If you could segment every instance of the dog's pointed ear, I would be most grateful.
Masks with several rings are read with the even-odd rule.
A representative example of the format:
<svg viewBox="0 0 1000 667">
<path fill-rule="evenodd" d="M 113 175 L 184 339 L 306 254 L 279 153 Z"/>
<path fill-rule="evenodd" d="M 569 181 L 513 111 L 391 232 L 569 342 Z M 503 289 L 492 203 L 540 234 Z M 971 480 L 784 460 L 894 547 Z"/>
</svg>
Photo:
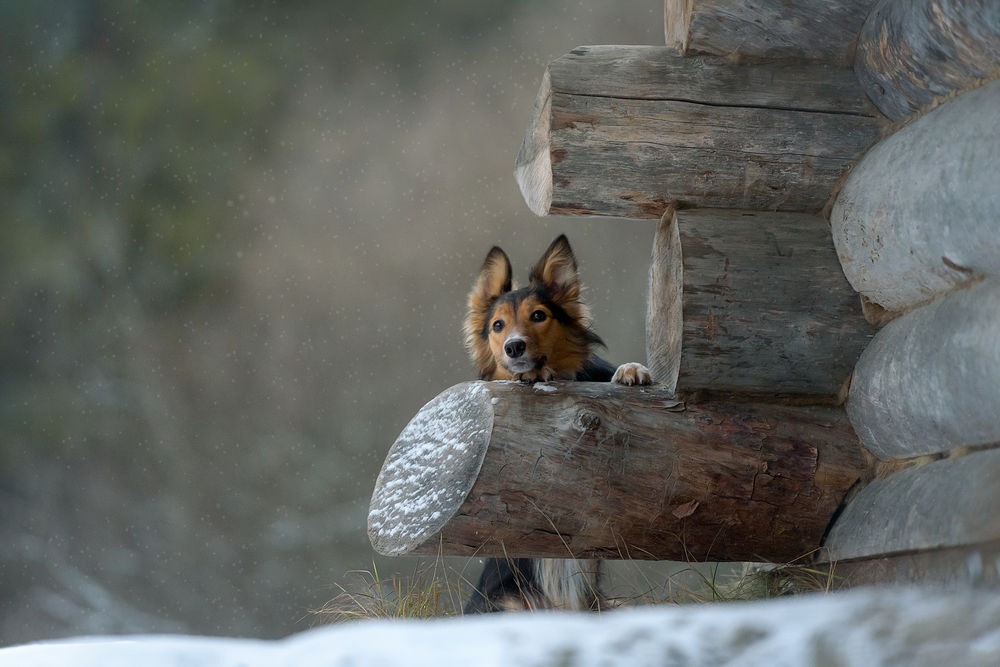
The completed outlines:
<svg viewBox="0 0 1000 667">
<path fill-rule="evenodd" d="M 512 268 L 508 257 L 504 251 L 495 245 L 486 256 L 471 296 L 475 295 L 482 303 L 491 303 L 499 296 L 511 290 L 512 286 Z"/>
<path fill-rule="evenodd" d="M 467 300 L 467 309 L 464 325 L 466 340 L 466 346 L 479 371 L 481 379 L 489 379 L 496 368 L 496 362 L 488 345 L 484 343 L 488 336 L 487 324 L 494 304 L 499 297 L 512 289 L 512 271 L 509 257 L 498 247 L 493 247 L 488 254 Z"/>
<path fill-rule="evenodd" d="M 565 235 L 560 235 L 552 243 L 532 270 L 530 276 L 530 284 L 547 289 L 557 301 L 576 300 L 580 297 L 580 286 L 576 260 L 568 241 Z"/>
</svg>

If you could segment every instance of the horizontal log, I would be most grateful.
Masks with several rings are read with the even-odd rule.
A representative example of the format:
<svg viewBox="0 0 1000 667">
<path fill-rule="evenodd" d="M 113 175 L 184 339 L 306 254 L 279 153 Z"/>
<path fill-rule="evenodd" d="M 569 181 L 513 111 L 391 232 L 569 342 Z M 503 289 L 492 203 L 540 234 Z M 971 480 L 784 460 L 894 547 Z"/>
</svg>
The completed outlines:
<svg viewBox="0 0 1000 667">
<path fill-rule="evenodd" d="M 655 378 L 669 389 L 686 393 L 704 390 L 745 394 L 811 396 L 825 401 L 838 398 L 857 360 L 874 333 L 861 312 L 857 296 L 843 276 L 825 219 L 809 214 L 697 209 L 666 212 L 657 230 L 650 273 L 646 329 L 647 359 Z"/>
<path fill-rule="evenodd" d="M 853 376 L 847 403 L 847 412 L 860 439 L 872 453 L 881 458 L 904 458 L 946 451 L 956 447 L 1000 443 L 1000 279 L 994 278 L 946 295 L 891 322 L 879 332 L 859 360 Z"/>
<path fill-rule="evenodd" d="M 994 0 L 881 0 L 868 16 L 857 42 L 855 68 L 859 79 L 869 97 L 884 114 L 894 120 L 901 119 L 942 97 L 978 84 L 982 79 L 995 78 L 1000 72 L 1000 5 Z"/>
<path fill-rule="evenodd" d="M 970 281 L 988 275 L 1000 275 L 1000 189 L 998 182 L 1000 135 L 996 130 L 997 110 L 1000 106 L 1000 80 L 949 101 L 872 147 L 850 174 L 836 200 L 831 213 L 832 234 L 845 275 L 854 288 L 872 302 L 890 311 L 904 310 Z"/>
<path fill-rule="evenodd" d="M 601 215 L 659 219 L 671 201 L 690 206 L 768 210 L 819 211 L 829 198 L 837 180 L 877 135 L 875 115 L 849 69 L 809 63 L 737 65 L 715 57 L 680 57 L 666 47 L 583 46 L 552 62 L 546 71 L 516 163 L 515 176 L 528 206 L 537 214 Z"/>
<path fill-rule="evenodd" d="M 790 2 L 782 0 L 664 0 L 665 43 L 682 54 L 707 54 L 727 57 L 772 59 L 793 58 L 850 65 L 853 61 L 855 40 L 875 0 L 816 0 L 804 2 Z"/>
<path fill-rule="evenodd" d="M 475 382 L 456 385 L 427 404 L 401 433 L 388 454 L 372 496 L 368 525 L 370 539 L 377 552 L 388 555 L 421 554 L 676 560 L 791 560 L 815 549 L 846 492 L 862 473 L 865 458 L 841 410 L 832 408 L 713 403 L 685 406 L 660 387 L 629 388 L 609 383 L 547 383 Z"/>
<path fill-rule="evenodd" d="M 977 544 L 1000 539 L 1000 514 L 993 510 L 1000 505 L 1000 450 L 993 449 L 970 454 L 961 458 L 939 460 L 923 466 L 899 471 L 885 479 L 871 482 L 848 503 L 833 524 L 824 544 L 827 558 L 832 561 Z"/>
<path fill-rule="evenodd" d="M 825 552 L 820 552 L 819 563 L 813 563 L 814 568 L 825 562 L 829 562 L 837 588 L 876 587 L 885 587 L 889 585 L 929 585 L 931 590 L 940 590 L 944 588 L 964 590 L 985 589 L 996 591 L 1000 588 L 1000 539 L 969 546 L 941 548 L 928 551 L 906 552 L 850 560 L 828 561 Z"/>
</svg>

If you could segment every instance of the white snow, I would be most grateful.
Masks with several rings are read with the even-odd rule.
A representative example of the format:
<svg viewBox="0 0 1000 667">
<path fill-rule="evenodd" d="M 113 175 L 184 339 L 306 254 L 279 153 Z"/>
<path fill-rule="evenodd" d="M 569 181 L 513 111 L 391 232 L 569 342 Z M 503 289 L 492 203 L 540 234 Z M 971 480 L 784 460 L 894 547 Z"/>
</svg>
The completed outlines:
<svg viewBox="0 0 1000 667">
<path fill-rule="evenodd" d="M 403 430 L 386 458 L 369 514 L 369 533 L 395 540 L 396 545 L 390 546 L 380 542 L 387 553 L 404 552 L 406 544 L 414 543 L 425 533 L 430 533 L 437 529 L 443 518 L 439 507 L 457 506 L 465 497 L 469 489 L 453 481 L 449 476 L 457 473 L 463 467 L 442 465 L 444 461 L 471 460 L 467 451 L 470 444 L 484 441 L 490 434 L 479 419 L 469 417 L 468 410 L 484 405 L 487 392 L 481 383 L 469 383 L 445 391 L 422 408 Z"/>
<path fill-rule="evenodd" d="M 808 595 L 761 602 L 631 608 L 599 614 L 524 613 L 419 621 L 369 621 L 318 628 L 278 641 L 171 636 L 83 638 L 0 649 L 0 667 L 244 667 L 401 666 L 410 667 L 483 666 L 542 666 L 741 665 L 770 667 L 820 665 L 949 665 L 1000 665 L 1000 594 L 985 592 L 946 593 L 935 590 L 889 590 L 869 589 L 829 595 Z"/>
</svg>

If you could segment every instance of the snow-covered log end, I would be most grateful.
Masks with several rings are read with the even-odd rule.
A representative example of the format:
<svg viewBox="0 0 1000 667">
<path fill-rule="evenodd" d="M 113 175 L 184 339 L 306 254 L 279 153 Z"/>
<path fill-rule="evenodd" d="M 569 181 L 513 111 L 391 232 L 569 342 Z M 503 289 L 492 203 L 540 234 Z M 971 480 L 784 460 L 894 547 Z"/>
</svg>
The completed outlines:
<svg viewBox="0 0 1000 667">
<path fill-rule="evenodd" d="M 468 382 L 449 388 L 424 406 L 402 431 L 390 449 L 377 480 L 369 508 L 368 532 L 371 543 L 378 553 L 394 556 L 405 554 L 434 536 L 461 505 L 476 479 L 489 443 L 493 420 L 492 406 L 482 382 Z"/>
</svg>

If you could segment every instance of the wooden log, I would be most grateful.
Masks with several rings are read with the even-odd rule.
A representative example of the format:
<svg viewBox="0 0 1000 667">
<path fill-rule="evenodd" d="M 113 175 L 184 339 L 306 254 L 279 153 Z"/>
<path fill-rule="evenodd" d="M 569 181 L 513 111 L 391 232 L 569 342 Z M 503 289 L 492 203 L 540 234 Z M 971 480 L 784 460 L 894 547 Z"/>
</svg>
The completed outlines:
<svg viewBox="0 0 1000 667">
<path fill-rule="evenodd" d="M 794 58 L 848 65 L 852 64 L 857 36 L 875 0 L 815 0 L 808 2 L 791 2 L 784 0 L 664 0 L 665 43 L 682 54 L 707 54 L 740 59 L 767 59 Z"/>
<path fill-rule="evenodd" d="M 946 95 L 977 85 L 980 81 L 1000 76 L 1000 5 L 994 0 L 881 0 L 868 16 L 857 42 L 855 68 L 858 78 L 871 100 L 889 119 L 898 120 Z"/>
<path fill-rule="evenodd" d="M 939 460 L 923 466 L 899 471 L 885 479 L 873 481 L 861 490 L 846 506 L 833 524 L 824 544 L 827 560 L 839 560 L 984 543 L 1000 539 L 1000 514 L 993 510 L 1000 505 L 1000 450 L 994 449 L 970 454 L 961 458 Z"/>
<path fill-rule="evenodd" d="M 838 196 L 830 214 L 833 237 L 846 277 L 854 288 L 872 302 L 890 311 L 904 310 L 984 275 L 1000 275 L 1000 185 L 997 175 L 1000 164 L 1000 135 L 996 128 L 1000 96 L 1000 80 L 953 99 L 877 144 L 855 167 Z"/>
<path fill-rule="evenodd" d="M 847 404 L 847 412 L 860 439 L 872 453 L 881 458 L 904 458 L 947 451 L 956 447 L 1000 443 L 1000 279 L 994 278 L 946 295 L 891 322 L 879 332 L 861 356 L 854 373 Z"/>
<path fill-rule="evenodd" d="M 810 214 L 700 209 L 665 213 L 655 238 L 649 285 L 646 329 L 647 359 L 655 379 L 670 389 L 686 393 L 702 390 L 743 394 L 809 396 L 832 402 L 840 395 L 857 359 L 875 333 L 860 311 L 857 296 L 843 276 L 825 219 Z"/>
<path fill-rule="evenodd" d="M 966 590 L 1000 590 L 1000 539 L 968 546 L 942 548 L 926 551 L 894 553 L 850 560 L 826 561 L 827 556 L 821 555 L 821 562 L 812 564 L 810 569 L 817 568 L 825 561 L 830 563 L 835 588 L 840 589 L 860 587 L 885 587 L 889 585 L 929 585 L 938 590 L 944 588 Z"/>
<path fill-rule="evenodd" d="M 815 549 L 848 489 L 859 479 L 865 464 L 862 451 L 841 410 L 832 408 L 713 403 L 685 406 L 660 387 L 629 388 L 609 383 L 550 383 L 474 382 L 456 385 L 427 404 L 401 433 L 387 456 L 372 497 L 368 525 L 370 539 L 377 552 L 388 555 L 417 554 L 699 560 L 790 560 Z"/>
<path fill-rule="evenodd" d="M 819 211 L 830 197 L 835 183 L 877 135 L 875 115 L 849 69 L 809 63 L 737 65 L 715 57 L 679 57 L 666 47 L 584 46 L 554 61 L 547 69 L 516 162 L 515 176 L 527 204 L 537 214 L 601 215 L 660 219 L 671 200 L 691 206 L 767 210 Z"/>
</svg>

